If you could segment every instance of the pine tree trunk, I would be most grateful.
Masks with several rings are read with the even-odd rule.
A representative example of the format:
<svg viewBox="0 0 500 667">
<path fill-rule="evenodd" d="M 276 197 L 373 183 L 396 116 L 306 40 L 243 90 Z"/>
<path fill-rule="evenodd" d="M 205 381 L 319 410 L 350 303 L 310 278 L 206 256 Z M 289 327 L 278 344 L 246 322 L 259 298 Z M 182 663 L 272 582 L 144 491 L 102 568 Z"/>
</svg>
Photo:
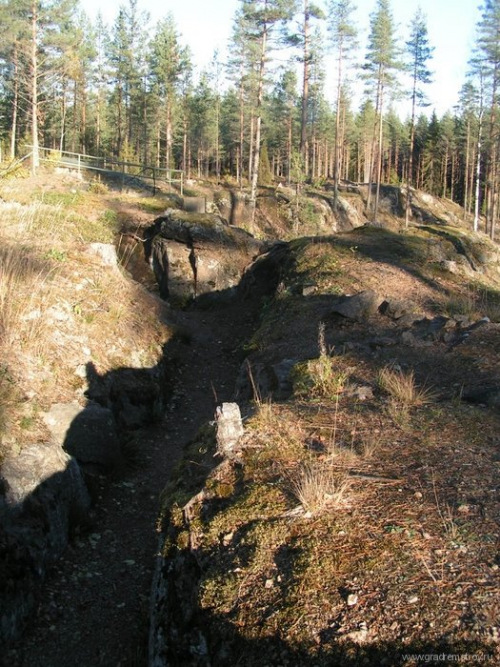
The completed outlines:
<svg viewBox="0 0 500 667">
<path fill-rule="evenodd" d="M 479 211 L 480 189 L 482 148 L 482 120 L 483 112 L 481 108 L 479 115 L 478 137 L 476 153 L 477 162 L 476 160 L 475 192 L 474 215 L 473 229 L 476 233 L 479 228 Z"/>
<path fill-rule="evenodd" d="M 253 222 L 256 208 L 258 180 L 260 161 L 261 139 L 261 125 L 262 117 L 261 117 L 263 97 L 264 81 L 265 63 L 267 44 L 267 26 L 265 25 L 262 33 L 260 58 L 258 80 L 257 101 L 256 108 L 256 120 L 254 148 L 253 165 L 251 177 L 251 184 L 250 203 L 252 214 L 252 222 Z"/>
<path fill-rule="evenodd" d="M 304 40 L 303 45 L 303 80 L 302 93 L 301 116 L 300 152 L 302 156 L 307 176 L 307 165 L 308 159 L 307 154 L 308 150 L 307 141 L 307 113 L 309 90 L 309 0 L 304 0 L 304 12 L 303 35 Z"/>
<path fill-rule="evenodd" d="M 40 164 L 38 129 L 38 61 L 37 57 L 38 15 L 37 11 L 38 7 L 37 0 L 32 0 L 31 5 L 32 16 L 31 27 L 31 52 L 30 56 L 31 62 L 31 102 L 32 122 L 31 126 L 32 142 L 32 170 L 35 174 Z"/>
<path fill-rule="evenodd" d="M 165 134 L 166 138 L 165 159 L 165 167 L 169 170 L 172 166 L 172 146 L 173 142 L 172 127 L 172 107 L 170 99 L 170 95 L 167 93 L 166 99 L 165 118 Z"/>
<path fill-rule="evenodd" d="M 446 146 L 445 154 L 443 158 L 442 169 L 442 198 L 446 198 L 447 192 L 447 177 L 449 157 L 448 150 L 448 142 Z"/>
<path fill-rule="evenodd" d="M 373 216 L 373 220 L 376 221 L 378 214 L 380 195 L 380 188 L 382 172 L 383 134 L 383 90 L 383 80 L 381 83 L 380 97 L 379 124 L 379 129 L 377 165 L 377 179 L 376 196 Z"/>
<path fill-rule="evenodd" d="M 456 160 L 456 156 L 455 151 L 453 151 L 451 157 L 451 163 L 450 186 L 450 198 L 453 202 L 454 198 L 454 194 L 455 176 Z"/>
<path fill-rule="evenodd" d="M 240 106 L 239 111 L 239 145 L 237 169 L 237 179 L 240 189 L 242 188 L 242 183 L 244 167 L 243 163 L 244 155 L 244 99 L 243 78 L 241 77 L 239 89 L 239 102 Z"/>
<path fill-rule="evenodd" d="M 469 180 L 470 158 L 470 120 L 468 117 L 467 121 L 466 142 L 465 171 L 464 180 L 464 196 L 463 200 L 464 216 L 464 220 L 468 210 L 469 201 L 468 203 L 469 193 Z"/>
<path fill-rule="evenodd" d="M 66 80 L 65 78 L 63 85 L 61 97 L 61 124 L 60 131 L 59 150 L 62 152 L 64 149 L 64 140 L 66 129 L 66 111 L 67 107 L 66 102 Z"/>
<path fill-rule="evenodd" d="M 14 47 L 13 62 L 14 67 L 13 78 L 14 83 L 12 109 L 11 129 L 10 140 L 10 159 L 15 160 L 16 150 L 17 124 L 19 97 L 19 78 L 18 71 L 19 67 L 17 41 Z"/>
<path fill-rule="evenodd" d="M 339 161 L 340 145 L 340 125 L 341 103 L 341 92 L 342 70 L 342 47 L 340 46 L 338 55 L 339 59 L 338 70 L 337 74 L 338 78 L 337 87 L 337 102 L 335 126 L 334 164 L 334 187 L 333 210 L 335 214 L 337 210 L 340 167 Z"/>
</svg>

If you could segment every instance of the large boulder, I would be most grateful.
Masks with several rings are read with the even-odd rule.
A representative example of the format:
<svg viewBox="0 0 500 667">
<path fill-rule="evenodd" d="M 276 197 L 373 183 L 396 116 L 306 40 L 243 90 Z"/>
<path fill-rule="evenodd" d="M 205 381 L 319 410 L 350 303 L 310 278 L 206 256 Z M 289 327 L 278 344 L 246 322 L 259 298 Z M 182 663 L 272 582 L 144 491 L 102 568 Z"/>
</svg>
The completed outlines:
<svg viewBox="0 0 500 667">
<path fill-rule="evenodd" d="M 263 249 L 263 244 L 242 229 L 228 226 L 218 215 L 186 212 L 177 210 L 168 210 L 165 215 L 157 219 L 147 233 L 146 252 L 149 257 L 163 298 L 169 298 L 183 302 L 209 292 L 220 291 L 236 286 L 245 268 Z"/>
<path fill-rule="evenodd" d="M 77 462 L 56 444 L 37 444 L 24 448 L 19 455 L 5 460 L 0 471 L 0 639 L 7 641 L 17 638 L 35 608 L 38 590 L 48 566 L 59 558 L 66 546 L 71 532 L 80 520 L 84 518 L 90 506 L 90 499 Z"/>
<path fill-rule="evenodd" d="M 365 290 L 354 295 L 342 297 L 333 305 L 332 310 L 333 313 L 339 314 L 348 319 L 358 321 L 363 321 L 375 314 L 384 300 L 376 294 L 373 290 Z"/>
</svg>

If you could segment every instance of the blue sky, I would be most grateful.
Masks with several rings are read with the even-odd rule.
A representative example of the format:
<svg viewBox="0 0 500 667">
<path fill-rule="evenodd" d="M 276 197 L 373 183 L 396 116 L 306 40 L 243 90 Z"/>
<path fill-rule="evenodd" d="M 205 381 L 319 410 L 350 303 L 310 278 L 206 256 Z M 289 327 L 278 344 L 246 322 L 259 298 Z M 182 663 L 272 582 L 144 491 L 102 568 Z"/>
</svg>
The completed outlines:
<svg viewBox="0 0 500 667">
<path fill-rule="evenodd" d="M 430 65 L 434 73 L 434 83 L 426 88 L 433 105 L 439 115 L 456 105 L 458 93 L 463 83 L 475 35 L 475 26 L 480 16 L 478 6 L 481 0 L 392 0 L 391 5 L 398 32 L 403 40 L 407 39 L 408 25 L 419 5 L 426 16 L 430 42 L 435 48 L 434 57 Z M 234 16 L 239 4 L 239 0 L 163 0 L 138 0 L 138 8 L 150 14 L 152 28 L 156 21 L 171 12 L 173 16 L 183 43 L 190 46 L 196 66 L 201 69 L 209 64 L 215 50 L 219 51 L 222 62 L 226 53 Z M 106 23 L 112 24 L 120 6 L 129 4 L 120 0 L 80 0 L 82 7 L 93 19 L 100 8 Z M 363 57 L 369 27 L 369 18 L 375 7 L 377 0 L 353 0 L 358 8 L 356 15 L 360 35 L 361 53 Z M 318 5 L 325 7 L 325 0 L 316 0 Z"/>
</svg>

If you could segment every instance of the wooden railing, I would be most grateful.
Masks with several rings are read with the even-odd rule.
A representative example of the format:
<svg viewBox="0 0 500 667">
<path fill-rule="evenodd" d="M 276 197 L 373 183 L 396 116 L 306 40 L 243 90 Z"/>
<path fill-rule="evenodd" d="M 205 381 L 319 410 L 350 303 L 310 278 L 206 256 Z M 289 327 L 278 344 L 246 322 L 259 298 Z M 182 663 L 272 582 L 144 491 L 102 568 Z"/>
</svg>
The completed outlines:
<svg viewBox="0 0 500 667">
<path fill-rule="evenodd" d="M 66 151 L 60 151 L 40 146 L 39 151 L 40 161 L 75 170 L 81 175 L 82 171 L 88 170 L 105 173 L 114 173 L 120 176 L 124 185 L 126 179 L 134 178 L 152 181 L 154 189 L 162 183 L 178 187 L 182 197 L 184 185 L 184 172 L 180 170 L 165 168 L 118 160 L 113 158 L 100 157 Z"/>
</svg>

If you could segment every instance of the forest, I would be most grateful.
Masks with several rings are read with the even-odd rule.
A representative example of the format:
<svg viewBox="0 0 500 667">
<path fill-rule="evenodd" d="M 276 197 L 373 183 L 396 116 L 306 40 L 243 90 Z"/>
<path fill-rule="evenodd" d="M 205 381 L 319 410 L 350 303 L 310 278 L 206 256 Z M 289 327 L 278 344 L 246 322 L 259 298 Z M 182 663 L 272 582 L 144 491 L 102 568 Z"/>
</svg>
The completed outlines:
<svg viewBox="0 0 500 667">
<path fill-rule="evenodd" d="M 426 16 L 418 8 L 404 36 L 396 30 L 390 0 L 374 0 L 366 44 L 360 44 L 352 0 L 327 0 L 319 6 L 311 0 L 241 0 L 233 18 L 229 59 L 222 63 L 217 52 L 202 72 L 195 72 L 190 47 L 182 42 L 172 13 L 152 26 L 137 0 L 129 0 L 119 8 L 114 24 L 107 26 L 100 15 L 92 22 L 75 0 L 0 0 L 0 146 L 2 161 L 10 162 L 32 150 L 34 170 L 39 164 L 39 147 L 110 157 L 129 162 L 183 170 L 187 178 L 224 179 L 249 188 L 251 203 L 255 205 L 257 186 L 279 182 L 292 185 L 333 183 L 335 203 L 341 181 L 373 184 L 369 208 L 376 219 L 380 183 L 414 187 L 458 202 L 473 217 L 476 230 L 483 215 L 487 232 L 494 239 L 499 213 L 500 167 L 500 0 L 484 0 L 476 30 L 476 41 L 457 106 L 438 118 L 425 91 L 432 78 L 433 45 L 429 41 Z M 332 103 L 326 93 L 325 53 L 335 56 L 335 98 Z M 364 96 L 357 109 L 353 105 L 352 83 L 362 81 Z M 394 107 L 401 98 L 411 103 L 408 117 L 400 118 Z"/>
</svg>

